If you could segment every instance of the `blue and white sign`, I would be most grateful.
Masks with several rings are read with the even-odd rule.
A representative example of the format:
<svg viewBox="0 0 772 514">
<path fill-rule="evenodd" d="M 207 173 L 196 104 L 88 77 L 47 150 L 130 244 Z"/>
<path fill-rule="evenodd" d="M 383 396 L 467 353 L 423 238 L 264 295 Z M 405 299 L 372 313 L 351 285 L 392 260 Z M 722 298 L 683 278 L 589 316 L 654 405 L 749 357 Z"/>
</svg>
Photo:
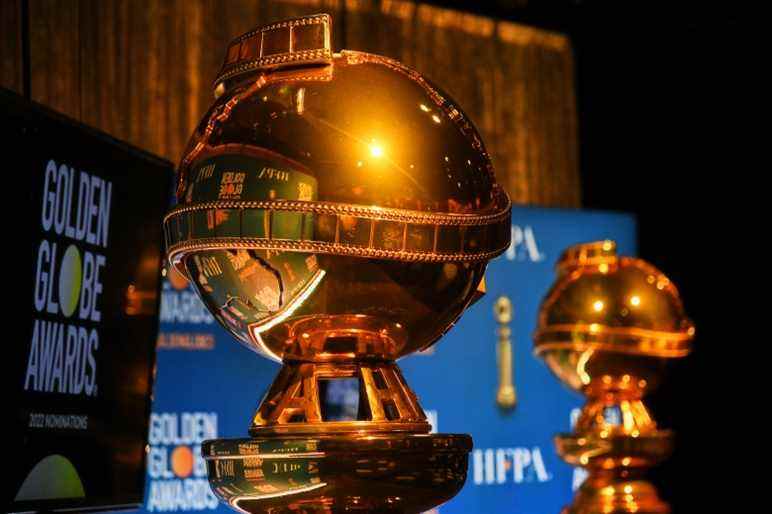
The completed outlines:
<svg viewBox="0 0 772 514">
<path fill-rule="evenodd" d="M 556 513 L 570 501 L 582 477 L 556 455 L 552 440 L 555 433 L 571 431 L 571 412 L 582 404 L 582 398 L 562 385 L 532 352 L 532 335 L 535 329 L 540 302 L 555 279 L 554 264 L 566 248 L 577 243 L 608 239 L 616 240 L 621 255 L 636 254 L 636 228 L 633 216 L 616 213 L 516 207 L 512 212 L 512 244 L 508 251 L 490 263 L 486 273 L 486 295 L 466 311 L 459 322 L 429 353 L 410 356 L 399 362 L 407 381 L 419 397 L 421 404 L 436 420 L 436 431 L 444 433 L 470 433 L 474 441 L 466 486 L 456 497 L 438 509 L 443 514 L 504 514 L 535 514 Z M 512 303 L 513 318 L 510 324 L 513 359 L 513 381 L 517 397 L 516 407 L 503 410 L 495 403 L 498 386 L 497 347 L 497 323 L 494 317 L 494 301 L 505 294 Z"/>
<path fill-rule="evenodd" d="M 184 279 L 173 274 L 164 280 L 160 316 L 160 331 L 157 346 L 157 365 L 155 391 L 150 422 L 145 501 L 142 512 L 234 512 L 216 499 L 209 486 L 205 462 L 201 456 L 201 442 L 208 439 L 228 437 L 245 437 L 253 414 L 260 400 L 278 371 L 280 365 L 260 357 L 236 342 L 234 338 L 216 322 Z"/>
</svg>

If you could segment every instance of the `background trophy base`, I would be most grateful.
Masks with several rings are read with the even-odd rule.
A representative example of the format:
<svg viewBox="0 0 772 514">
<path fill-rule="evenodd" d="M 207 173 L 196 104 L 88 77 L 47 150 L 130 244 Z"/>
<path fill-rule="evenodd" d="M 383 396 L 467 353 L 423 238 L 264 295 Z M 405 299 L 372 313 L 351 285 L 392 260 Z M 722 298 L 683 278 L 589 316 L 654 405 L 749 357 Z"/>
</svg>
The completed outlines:
<svg viewBox="0 0 772 514">
<path fill-rule="evenodd" d="M 353 434 L 306 437 L 276 437 L 209 440 L 202 445 L 202 454 L 206 460 L 210 485 L 219 498 L 238 511 L 252 513 L 335 513 L 342 512 L 401 513 L 408 514 L 424 512 L 452 498 L 462 487 L 466 479 L 469 452 L 473 446 L 471 436 L 461 434 L 413 434 L 409 433 L 377 434 L 357 433 Z"/>
<path fill-rule="evenodd" d="M 622 479 L 618 477 L 610 477 L 604 481 L 604 477 L 596 476 L 588 478 L 576 494 L 572 504 L 562 510 L 560 514 L 669 514 L 671 511 L 669 506 L 659 498 L 657 491 L 651 483 L 645 480 L 635 479 Z"/>
<path fill-rule="evenodd" d="M 602 439 L 595 434 L 561 434 L 554 439 L 558 453 L 567 463 L 584 467 L 588 470 L 589 475 L 576 494 L 572 504 L 562 510 L 561 514 L 667 514 L 671 512 L 669 505 L 659 498 L 656 488 L 642 477 L 646 470 L 667 458 L 672 451 L 673 433 L 665 430 L 656 430 L 636 437 L 628 435 L 611 435 Z"/>
</svg>

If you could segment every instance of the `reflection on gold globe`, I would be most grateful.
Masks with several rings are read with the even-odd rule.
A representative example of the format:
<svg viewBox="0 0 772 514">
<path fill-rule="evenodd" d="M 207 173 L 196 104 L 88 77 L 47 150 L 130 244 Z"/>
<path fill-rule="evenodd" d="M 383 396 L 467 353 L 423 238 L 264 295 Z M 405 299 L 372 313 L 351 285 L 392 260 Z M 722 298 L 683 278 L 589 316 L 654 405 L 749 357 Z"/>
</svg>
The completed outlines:
<svg viewBox="0 0 772 514">
<path fill-rule="evenodd" d="M 669 507 L 659 499 L 654 488 L 641 477 L 645 469 L 667 458 L 672 448 L 672 433 L 658 428 L 643 401 L 645 395 L 658 385 L 670 360 L 688 355 L 694 334 L 694 326 L 686 316 L 677 289 L 663 273 L 641 259 L 618 256 L 613 240 L 571 246 L 557 263 L 558 278 L 542 303 L 535 335 L 535 350 L 559 379 L 588 398 L 575 425 L 573 434 L 563 434 L 555 438 L 559 454 L 569 463 L 587 467 L 591 474 L 566 512 L 575 514 L 606 513 L 669 513 Z"/>
<path fill-rule="evenodd" d="M 202 446 L 215 493 L 234 507 L 252 512 L 304 509 L 315 512 L 373 511 L 420 512 L 452 497 L 464 483 L 471 440 L 467 435 L 431 435 L 427 418 L 393 360 L 433 345 L 479 294 L 486 263 L 508 247 L 510 235 L 510 201 L 496 180 L 481 137 L 458 105 L 426 78 L 392 59 L 360 52 L 330 50 L 330 16 L 319 15 L 270 24 L 238 37 L 229 47 L 216 86 L 217 98 L 193 134 L 180 165 L 176 206 L 164 219 L 170 262 L 191 281 L 207 308 L 243 345 L 284 365 L 253 418 L 249 440 L 215 440 Z M 347 420 L 332 416 L 326 391 L 352 384 L 358 400 Z"/>
</svg>

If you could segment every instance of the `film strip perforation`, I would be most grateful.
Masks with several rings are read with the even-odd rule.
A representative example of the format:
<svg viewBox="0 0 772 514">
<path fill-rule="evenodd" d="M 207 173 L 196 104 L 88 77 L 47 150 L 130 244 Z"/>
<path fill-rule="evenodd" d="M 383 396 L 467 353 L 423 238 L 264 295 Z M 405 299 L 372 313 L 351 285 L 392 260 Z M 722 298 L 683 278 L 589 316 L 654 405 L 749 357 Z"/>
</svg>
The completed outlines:
<svg viewBox="0 0 772 514">
<path fill-rule="evenodd" d="M 264 202 L 218 201 L 176 208 L 165 218 L 164 227 L 166 245 L 170 252 L 183 252 L 206 248 L 230 248 L 234 245 L 274 250 L 307 251 L 392 259 L 433 262 L 446 260 L 469 261 L 486 260 L 504 251 L 509 243 L 510 208 L 494 215 L 482 216 L 467 215 L 462 220 L 447 214 L 436 214 L 413 211 L 390 212 L 370 207 L 295 201 L 268 201 Z M 283 223 L 282 212 L 301 216 L 290 229 L 282 228 L 276 229 L 274 221 Z M 262 221 L 250 228 L 246 227 L 245 218 L 247 214 Z M 308 216 L 313 214 L 320 216 L 309 223 Z"/>
<path fill-rule="evenodd" d="M 322 63 L 332 60 L 331 37 L 331 18 L 327 13 L 283 21 L 254 29 L 233 40 L 228 47 L 224 64 L 215 81 L 215 86 L 238 75 L 262 68 L 274 68 L 285 64 Z M 315 41 L 313 36 L 302 34 L 296 29 L 314 26 L 319 26 L 321 31 L 321 41 Z M 266 45 L 271 45 L 271 53 L 266 53 Z M 312 44 L 317 46 L 314 48 L 307 48 Z M 304 48 L 297 49 L 298 44 Z"/>
<path fill-rule="evenodd" d="M 338 203 L 334 202 L 319 202 L 284 200 L 260 201 L 232 201 L 224 200 L 181 205 L 174 208 L 164 217 L 164 222 L 179 214 L 197 211 L 217 209 L 260 209 L 293 212 L 303 212 L 317 214 L 344 215 L 381 221 L 395 221 L 416 224 L 456 226 L 474 226 L 495 224 L 510 216 L 509 199 L 505 197 L 507 208 L 493 214 L 460 214 L 438 213 L 383 207 L 372 207 Z"/>
</svg>

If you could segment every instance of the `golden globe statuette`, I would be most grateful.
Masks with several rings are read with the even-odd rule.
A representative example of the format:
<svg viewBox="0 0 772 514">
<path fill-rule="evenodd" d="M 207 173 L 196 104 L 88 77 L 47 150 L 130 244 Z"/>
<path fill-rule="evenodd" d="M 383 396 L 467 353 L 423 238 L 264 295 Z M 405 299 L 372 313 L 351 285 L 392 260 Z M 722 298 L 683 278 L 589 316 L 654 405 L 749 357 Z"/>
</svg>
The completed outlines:
<svg viewBox="0 0 772 514">
<path fill-rule="evenodd" d="M 496 181 L 480 136 L 461 110 L 445 93 L 415 71 L 385 57 L 352 51 L 331 52 L 330 16 L 318 15 L 262 26 L 234 40 L 228 47 L 223 68 L 215 83 L 216 101 L 194 132 L 179 168 L 177 204 L 164 221 L 170 263 L 187 276 L 210 311 L 245 347 L 284 364 L 253 417 L 248 438 L 208 440 L 202 447 L 213 492 L 235 509 L 248 512 L 422 512 L 451 498 L 464 484 L 472 441 L 468 435 L 432 434 L 425 414 L 393 361 L 433 345 L 478 295 L 487 261 L 507 248 L 510 235 L 510 201 Z M 228 402 L 227 383 L 221 383 L 223 399 Z"/>
<path fill-rule="evenodd" d="M 561 434 L 556 437 L 557 451 L 566 462 L 586 468 L 589 476 L 576 494 L 573 504 L 563 511 L 569 514 L 666 513 L 671 510 L 658 496 L 654 487 L 642 477 L 646 469 L 664 460 L 672 451 L 673 433 L 657 427 L 643 401 L 644 396 L 659 384 L 669 359 L 684 357 L 689 353 L 695 329 L 685 314 L 677 289 L 663 273 L 641 259 L 618 256 L 613 240 L 573 246 L 566 250 L 556 266 L 558 278 L 541 305 L 535 339 L 535 351 L 561 381 L 585 395 L 588 399 L 576 423 L 574 434 Z"/>
</svg>

